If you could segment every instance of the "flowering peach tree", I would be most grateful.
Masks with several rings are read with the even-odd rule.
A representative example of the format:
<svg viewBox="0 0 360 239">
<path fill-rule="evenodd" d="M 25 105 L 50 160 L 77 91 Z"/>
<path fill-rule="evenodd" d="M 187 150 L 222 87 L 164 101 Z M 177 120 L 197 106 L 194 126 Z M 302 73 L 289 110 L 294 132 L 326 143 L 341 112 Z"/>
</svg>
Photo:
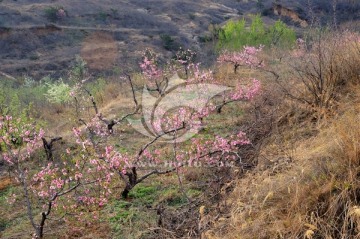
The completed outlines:
<svg viewBox="0 0 360 239">
<path fill-rule="evenodd" d="M 61 161 L 43 155 L 41 151 L 42 148 L 46 149 L 44 141 L 48 147 L 54 140 L 46 141 L 44 130 L 38 129 L 32 124 L 22 123 L 20 119 L 14 119 L 10 116 L 5 116 L 0 122 L 0 134 L 1 158 L 7 165 L 11 175 L 22 188 L 20 195 L 12 195 L 9 199 L 9 203 L 19 203 L 24 201 L 28 217 L 35 232 L 33 238 L 43 238 L 45 223 L 53 213 L 61 218 L 70 213 L 81 212 L 84 207 L 102 206 L 106 202 L 110 192 L 108 186 L 111 179 L 111 175 L 106 175 L 99 172 L 102 169 L 93 164 L 90 158 L 84 151 L 80 151 L 74 158 L 68 148 L 64 153 Z M 62 140 L 56 137 L 55 141 Z M 46 150 L 52 150 L 49 146 Z"/>
<path fill-rule="evenodd" d="M 258 47 L 258 48 L 251 46 L 244 46 L 243 50 L 241 51 L 235 51 L 233 52 L 225 51 L 219 56 L 217 61 L 220 63 L 229 63 L 233 65 L 234 73 L 236 73 L 238 68 L 241 66 L 250 67 L 254 68 L 255 67 L 263 67 L 263 61 L 261 61 L 258 57 L 258 53 L 262 51 L 263 46 Z"/>
<path fill-rule="evenodd" d="M 201 69 L 200 64 L 185 62 L 188 58 L 182 58 L 180 67 L 172 66 L 160 67 L 155 53 L 149 51 L 144 56 L 140 65 L 143 77 L 147 82 L 142 91 L 141 102 L 129 73 L 120 79 L 129 82 L 135 109 L 118 118 L 110 118 L 102 113 L 90 91 L 86 89 L 86 78 L 72 88 L 69 94 L 77 102 L 90 102 L 91 110 L 85 114 L 93 113 L 88 117 L 78 114 L 80 124 L 72 130 L 75 145 L 66 149 L 59 155 L 53 155 L 53 144 L 63 139 L 59 138 L 46 139 L 44 131 L 31 124 L 23 124 L 7 115 L 0 123 L 1 157 L 7 164 L 12 175 L 22 187 L 22 195 L 15 195 L 10 199 L 13 203 L 21 201 L 21 197 L 25 197 L 25 206 L 36 238 L 43 238 L 45 223 L 52 215 L 62 218 L 70 214 L 82 219 L 84 211 L 93 212 L 105 205 L 114 190 L 114 183 L 119 181 L 123 185 L 121 196 L 125 198 L 136 185 L 153 176 L 172 173 L 181 173 L 183 168 L 203 165 L 214 166 L 223 165 L 234 160 L 240 160 L 239 147 L 251 143 L 247 138 L 245 133 L 241 131 L 225 137 L 217 135 L 202 138 L 201 131 L 205 126 L 204 122 L 213 114 L 221 113 L 221 109 L 227 104 L 237 101 L 251 101 L 260 91 L 260 83 L 257 79 L 242 80 L 233 88 L 218 84 L 211 71 Z M 119 135 L 117 129 L 129 125 L 148 138 L 148 142 L 141 145 L 133 153 L 123 153 L 116 148 L 116 140 Z M 187 79 L 181 79 L 177 73 L 186 65 Z M 241 63 L 258 66 L 259 62 L 251 58 Z M 258 51 L 246 49 L 246 54 L 251 55 Z M 96 219 L 96 213 L 91 215 Z"/>
<path fill-rule="evenodd" d="M 211 71 L 201 69 L 199 64 L 181 62 L 181 68 L 186 64 L 188 75 L 188 79 L 181 79 L 177 74 L 179 68 L 172 66 L 160 67 L 155 53 L 147 50 L 140 65 L 144 77 L 147 83 L 144 87 L 142 93 L 142 102 L 138 101 L 130 74 L 122 78 L 130 83 L 133 95 L 134 105 L 134 111 L 119 118 L 112 119 L 108 118 L 100 112 L 92 95 L 88 92 L 89 100 L 92 104 L 94 109 L 94 117 L 88 122 L 81 120 L 85 126 L 84 131 L 79 132 L 77 138 L 87 134 L 86 140 L 80 142 L 87 150 L 95 153 L 93 160 L 102 167 L 120 178 L 124 183 L 124 188 L 121 195 L 126 198 L 133 187 L 153 175 L 167 174 L 171 172 L 179 172 L 180 168 L 200 163 L 213 164 L 239 158 L 238 151 L 241 145 L 251 144 L 243 131 L 227 137 L 214 136 L 210 139 L 202 139 L 200 133 L 199 137 L 193 138 L 204 127 L 203 122 L 212 114 L 221 112 L 221 108 L 232 102 L 239 101 L 251 101 L 260 91 L 260 83 L 257 79 L 245 80 L 240 80 L 234 89 L 217 84 Z M 132 127 L 140 133 L 149 138 L 149 142 L 139 147 L 136 153 L 126 154 L 119 152 L 111 143 L 115 126 L 121 128 L 125 123 L 130 123 Z M 260 50 L 246 48 L 244 54 L 251 56 L 241 64 L 252 66 L 259 66 L 260 62 L 253 55 Z M 161 147 L 166 143 L 170 143 L 173 151 L 164 153 Z M 137 116 L 141 117 L 136 119 L 132 118 Z"/>
</svg>

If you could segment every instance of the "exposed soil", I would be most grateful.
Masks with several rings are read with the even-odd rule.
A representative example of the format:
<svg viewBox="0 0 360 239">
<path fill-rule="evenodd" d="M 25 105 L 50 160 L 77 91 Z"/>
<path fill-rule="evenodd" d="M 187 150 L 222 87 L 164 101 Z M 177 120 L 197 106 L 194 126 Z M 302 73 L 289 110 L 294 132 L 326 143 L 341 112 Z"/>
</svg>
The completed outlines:
<svg viewBox="0 0 360 239">
<path fill-rule="evenodd" d="M 0 177 L 0 191 L 4 190 L 5 189 L 12 184 L 11 178 L 9 177 Z"/>
<path fill-rule="evenodd" d="M 116 63 L 117 58 L 118 54 L 118 48 L 116 42 L 110 34 L 106 33 L 96 32 L 85 38 L 82 47 L 80 55 L 86 61 L 89 68 L 97 70 L 108 70 L 112 68 Z"/>
</svg>

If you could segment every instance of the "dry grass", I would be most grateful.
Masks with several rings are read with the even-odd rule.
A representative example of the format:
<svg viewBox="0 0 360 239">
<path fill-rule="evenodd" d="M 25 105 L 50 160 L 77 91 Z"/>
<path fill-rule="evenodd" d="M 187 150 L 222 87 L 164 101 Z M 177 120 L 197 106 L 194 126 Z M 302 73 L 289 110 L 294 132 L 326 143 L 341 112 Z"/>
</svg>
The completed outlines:
<svg viewBox="0 0 360 239">
<path fill-rule="evenodd" d="M 250 129 L 253 142 L 264 144 L 255 156 L 256 168 L 232 182 L 236 187 L 232 192 L 223 194 L 223 202 L 230 210 L 207 218 L 209 226 L 202 232 L 202 238 L 344 238 L 360 238 L 360 201 L 360 129 L 359 125 L 360 113 L 359 67 L 360 61 L 358 44 L 346 43 L 337 49 L 325 49 L 332 59 L 326 59 L 321 64 L 326 67 L 325 75 L 334 91 L 333 106 L 325 111 L 285 98 L 278 86 L 264 80 L 263 95 L 257 99 L 253 106 L 248 108 L 263 120 L 259 122 L 256 118 L 248 116 L 237 120 L 255 122 Z M 230 68 L 219 68 L 216 75 L 227 83 L 235 80 Z M 262 135 L 265 139 L 254 141 L 265 125 L 271 125 L 271 134 Z M 280 60 L 272 63 L 286 77 L 290 76 Z M 241 75 L 251 77 L 255 75 L 252 71 L 243 71 Z M 292 86 L 298 82 L 290 78 L 286 83 Z M 255 76 L 264 79 L 265 75 L 260 74 Z M 267 116 L 271 113 L 275 120 Z"/>
<path fill-rule="evenodd" d="M 81 57 L 86 61 L 88 66 L 90 70 L 107 70 L 112 69 L 115 64 L 118 55 L 118 51 L 116 42 L 111 35 L 103 32 L 101 33 L 97 32 L 92 34 L 86 38 L 84 40 L 82 44 Z"/>
<path fill-rule="evenodd" d="M 307 104 L 318 111 L 322 111 L 336 108 L 338 101 L 344 94 L 344 86 L 351 84 L 359 84 L 359 79 L 358 75 L 360 68 L 360 46 L 359 41 L 360 37 L 358 34 L 345 31 L 338 33 L 320 33 L 316 32 L 315 36 L 309 35 L 314 38 L 311 50 L 305 51 L 301 57 L 288 58 L 290 67 L 287 75 L 281 77 L 287 82 L 290 76 L 294 81 L 294 85 L 287 85 L 284 81 L 282 87 L 286 88 L 289 95 L 303 103 Z"/>
<path fill-rule="evenodd" d="M 257 167 L 234 182 L 236 187 L 226 198 L 231 201 L 231 212 L 223 215 L 224 219 L 215 223 L 203 238 L 305 238 L 309 239 L 318 238 L 360 238 L 360 183 L 360 129 L 359 125 L 360 115 L 360 106 L 359 75 L 355 74 L 358 67 L 359 55 L 351 54 L 346 57 L 355 57 L 338 73 L 342 76 L 348 75 L 348 81 L 337 91 L 338 101 L 336 108 L 332 114 L 322 118 L 315 117 L 311 107 L 304 107 L 297 102 L 282 99 L 282 105 L 275 105 L 278 109 L 277 118 L 270 136 L 265 142 L 265 146 L 260 149 L 257 158 Z"/>
</svg>

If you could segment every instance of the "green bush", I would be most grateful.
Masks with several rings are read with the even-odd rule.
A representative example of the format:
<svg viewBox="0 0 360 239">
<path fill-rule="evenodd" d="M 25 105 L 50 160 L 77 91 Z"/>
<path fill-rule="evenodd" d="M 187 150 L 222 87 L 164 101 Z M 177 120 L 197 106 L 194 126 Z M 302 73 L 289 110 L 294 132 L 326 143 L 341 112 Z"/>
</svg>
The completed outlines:
<svg viewBox="0 0 360 239">
<path fill-rule="evenodd" d="M 218 41 L 218 48 L 236 49 L 240 49 L 242 46 L 247 45 L 247 29 L 246 31 L 245 26 L 246 22 L 245 19 L 243 19 L 238 21 L 234 21 L 230 20 L 219 32 Z"/>
<path fill-rule="evenodd" d="M 273 46 L 290 47 L 294 45 L 296 40 L 296 35 L 293 29 L 289 28 L 286 24 L 280 21 L 275 22 L 273 25 L 266 27 L 260 15 L 255 15 L 252 19 L 249 27 L 246 27 L 247 23 L 244 19 L 237 21 L 230 21 L 220 30 L 218 40 L 217 46 L 218 50 L 224 49 L 233 50 L 237 50 L 241 49 L 244 45 L 251 46 L 256 46 L 263 45 L 268 47 Z"/>
<path fill-rule="evenodd" d="M 13 82 L 7 81 L 0 81 L 0 115 L 11 115 L 17 117 L 19 117 L 25 114 L 27 116 L 35 114 L 34 108 L 43 107 L 45 99 L 44 94 L 46 91 L 46 86 L 38 82 L 33 81 L 31 78 L 25 77 L 24 83 Z"/>
<path fill-rule="evenodd" d="M 48 89 L 46 95 L 47 100 L 52 103 L 60 103 L 60 104 L 69 102 L 71 99 L 70 93 L 71 89 L 71 87 L 67 84 L 62 81 L 62 79 L 61 78 L 58 82 L 52 83 L 48 83 Z"/>
<path fill-rule="evenodd" d="M 169 51 L 174 51 L 178 50 L 180 46 L 179 45 L 172 36 L 171 36 L 167 34 L 161 34 L 160 37 L 162 41 L 163 45 L 164 48 Z"/>
<path fill-rule="evenodd" d="M 268 45 L 280 46 L 289 48 L 289 47 L 293 46 L 296 40 L 296 35 L 293 29 L 289 28 L 286 24 L 279 20 L 277 21 L 276 21 L 274 25 L 270 26 L 268 29 L 268 41 L 269 39 Z"/>
<path fill-rule="evenodd" d="M 57 8 L 53 7 L 49 7 L 45 9 L 44 12 L 46 17 L 49 21 L 54 22 L 57 20 Z"/>
<path fill-rule="evenodd" d="M 105 12 L 99 12 L 97 18 L 99 21 L 106 22 L 107 18 L 111 15 Z"/>
<path fill-rule="evenodd" d="M 66 17 L 67 13 L 64 9 L 63 7 L 48 7 L 44 9 L 44 12 L 45 16 L 49 21 L 54 22 L 63 18 Z"/>
<path fill-rule="evenodd" d="M 10 84 L 6 84 L 0 80 L 0 116 L 8 115 L 13 117 L 17 119 L 13 124 L 17 130 L 12 133 L 12 143 L 17 146 L 21 145 L 22 141 L 20 135 L 24 131 L 20 129 L 22 129 L 23 125 L 30 124 L 34 122 L 34 115 L 38 114 L 36 112 L 33 101 L 29 101 L 28 96 L 32 93 L 36 93 L 37 88 L 35 86 L 34 89 L 26 87 L 12 88 L 17 86 Z M 40 127 L 44 126 L 44 122 L 41 120 L 37 120 L 39 128 Z M 4 147 L 3 142 L 0 142 L 0 152 Z M 7 130 L 6 126 L 3 130 Z M 35 92 L 29 92 L 33 90 Z"/>
<path fill-rule="evenodd" d="M 78 55 L 76 55 L 75 61 L 73 66 L 70 71 L 70 82 L 74 84 L 84 79 L 87 74 L 87 70 L 88 70 L 86 61 L 83 59 Z"/>
</svg>

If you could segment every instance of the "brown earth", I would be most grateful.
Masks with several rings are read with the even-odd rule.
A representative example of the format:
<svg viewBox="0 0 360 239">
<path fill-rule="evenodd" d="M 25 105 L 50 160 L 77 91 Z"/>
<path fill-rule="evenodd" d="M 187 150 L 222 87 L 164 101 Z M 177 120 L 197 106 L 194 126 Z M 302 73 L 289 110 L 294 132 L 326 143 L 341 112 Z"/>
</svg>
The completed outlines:
<svg viewBox="0 0 360 239">
<path fill-rule="evenodd" d="M 287 17 L 291 18 L 293 22 L 299 23 L 301 27 L 305 28 L 306 26 L 307 28 L 308 24 L 306 20 L 300 18 L 299 14 L 295 11 L 291 9 L 285 7 L 279 4 L 274 4 L 273 9 L 275 15 Z"/>
<path fill-rule="evenodd" d="M 11 178 L 6 176 L 7 177 L 1 177 L 0 180 L 0 191 L 4 190 L 5 189 L 12 184 L 12 182 Z"/>
<path fill-rule="evenodd" d="M 95 32 L 89 36 L 84 39 L 83 44 L 80 55 L 87 63 L 88 69 L 103 70 L 108 70 L 112 68 L 116 63 L 117 58 L 118 54 L 118 49 L 117 44 L 113 37 L 110 34 L 106 33 Z"/>
</svg>

